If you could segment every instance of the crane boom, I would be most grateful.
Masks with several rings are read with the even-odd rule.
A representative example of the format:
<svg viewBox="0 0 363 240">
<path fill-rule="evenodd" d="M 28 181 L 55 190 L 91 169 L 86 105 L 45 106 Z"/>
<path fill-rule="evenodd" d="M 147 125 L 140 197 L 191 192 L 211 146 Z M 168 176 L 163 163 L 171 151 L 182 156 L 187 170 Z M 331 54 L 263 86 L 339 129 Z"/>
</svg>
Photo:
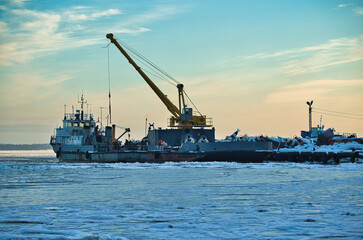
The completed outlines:
<svg viewBox="0 0 363 240">
<path fill-rule="evenodd" d="M 184 96 L 183 84 L 177 84 L 179 101 L 179 108 L 174 105 L 167 97 L 153 82 L 142 70 L 133 60 L 128 54 L 114 38 L 112 33 L 105 35 L 120 51 L 126 58 L 129 62 L 158 96 L 173 116 L 168 120 L 170 120 L 169 125 L 171 127 L 183 128 L 204 127 L 212 127 L 212 119 L 208 117 L 208 124 L 207 119 L 205 115 L 198 116 L 193 114 L 193 109 L 186 106 Z"/>
<path fill-rule="evenodd" d="M 152 89 L 166 106 L 167 108 L 175 118 L 181 116 L 181 112 L 167 97 L 150 79 L 134 61 L 114 38 L 112 33 L 110 33 L 105 36 L 110 39 L 110 40 L 121 52 L 127 59 L 129 62 L 143 78 Z"/>
</svg>

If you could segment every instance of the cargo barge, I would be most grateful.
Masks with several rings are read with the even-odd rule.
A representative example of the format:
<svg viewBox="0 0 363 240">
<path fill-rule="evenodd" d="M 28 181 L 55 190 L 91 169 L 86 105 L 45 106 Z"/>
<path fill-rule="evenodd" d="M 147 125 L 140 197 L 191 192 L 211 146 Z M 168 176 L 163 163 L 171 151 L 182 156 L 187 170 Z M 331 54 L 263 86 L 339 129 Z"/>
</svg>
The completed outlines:
<svg viewBox="0 0 363 240">
<path fill-rule="evenodd" d="M 337 163 L 342 159 L 349 158 L 351 162 L 361 158 L 362 149 L 357 152 L 345 152 L 325 151 L 321 152 L 309 151 L 303 151 L 292 149 L 288 151 L 277 149 L 273 140 L 267 138 L 256 141 L 250 141 L 241 138 L 237 138 L 238 130 L 230 136 L 223 140 L 216 140 L 212 119 L 200 113 L 184 90 L 184 85 L 178 82 L 168 74 L 129 46 L 123 43 L 126 48 L 156 71 L 153 75 L 160 76 L 174 82 L 178 92 L 178 104 L 174 105 L 168 98 L 133 60 L 111 33 L 106 36 L 120 51 L 159 98 L 172 115 L 168 120 L 168 128 L 154 128 L 152 123 L 149 127 L 147 136 L 140 141 L 125 140 L 124 145 L 119 139 L 131 129 L 122 128 L 126 131 L 116 138 L 116 125 L 111 123 L 104 128 L 101 121 L 96 122 L 91 114 L 84 114 L 83 106 L 84 102 L 82 94 L 81 101 L 81 109 L 70 114 L 65 112 L 63 126 L 56 129 L 56 134 L 51 137 L 50 143 L 59 161 L 76 162 L 144 162 L 158 163 L 170 161 L 174 162 L 197 161 L 252 162 L 275 161 L 304 162 Z M 109 92 L 109 116 L 111 116 L 111 105 Z M 187 100 L 192 104 L 194 108 L 187 105 Z M 309 102 L 310 111 L 312 102 Z"/>
</svg>

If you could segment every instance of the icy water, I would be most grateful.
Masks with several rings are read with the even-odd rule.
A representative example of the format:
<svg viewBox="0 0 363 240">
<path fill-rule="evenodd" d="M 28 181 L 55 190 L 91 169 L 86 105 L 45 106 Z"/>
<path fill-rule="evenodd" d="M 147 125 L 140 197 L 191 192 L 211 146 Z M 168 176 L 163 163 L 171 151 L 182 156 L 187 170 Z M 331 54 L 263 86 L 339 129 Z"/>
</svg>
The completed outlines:
<svg viewBox="0 0 363 240">
<path fill-rule="evenodd" d="M 363 238 L 363 164 L 320 165 L 287 163 L 242 164 L 232 163 L 216 163 L 112 164 L 103 164 L 57 163 L 52 151 L 38 151 L 30 152 L 14 151 L 10 152 L 0 151 L 0 239 L 355 239 Z"/>
</svg>

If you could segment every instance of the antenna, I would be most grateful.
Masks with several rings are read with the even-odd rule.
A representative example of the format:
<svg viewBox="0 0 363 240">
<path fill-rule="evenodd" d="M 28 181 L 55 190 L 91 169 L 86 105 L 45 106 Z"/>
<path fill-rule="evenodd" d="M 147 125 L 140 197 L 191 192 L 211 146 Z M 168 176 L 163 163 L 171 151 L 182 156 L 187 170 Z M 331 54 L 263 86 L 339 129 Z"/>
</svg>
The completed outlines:
<svg viewBox="0 0 363 240">
<path fill-rule="evenodd" d="M 64 108 L 64 117 L 66 120 L 66 109 L 67 105 L 65 103 Z"/>
<path fill-rule="evenodd" d="M 109 50 L 109 46 L 107 47 L 108 51 L 108 77 L 109 93 L 109 119 L 111 125 L 111 99 L 110 84 L 110 57 Z"/>
<path fill-rule="evenodd" d="M 85 101 L 83 96 L 83 92 L 82 90 L 81 100 L 78 100 L 78 103 L 81 103 L 81 120 L 83 120 L 84 110 L 83 111 L 84 107 L 84 104 L 87 104 L 87 101 Z M 87 113 L 88 111 L 88 104 L 87 106 Z"/>
<path fill-rule="evenodd" d="M 309 107 L 309 131 L 311 135 L 312 123 L 312 107 L 311 107 L 313 103 L 313 100 L 309 101 L 311 102 L 308 101 L 306 102 Z"/>
<path fill-rule="evenodd" d="M 106 117 L 107 121 L 107 127 L 109 124 L 109 117 L 110 115 L 108 113 Z"/>
<path fill-rule="evenodd" d="M 102 120 L 102 109 L 106 109 L 106 107 L 100 107 L 101 117 L 101 129 L 103 125 Z"/>
<path fill-rule="evenodd" d="M 146 115 L 145 124 L 145 138 L 147 135 L 147 127 L 148 119 L 148 115 Z"/>
</svg>

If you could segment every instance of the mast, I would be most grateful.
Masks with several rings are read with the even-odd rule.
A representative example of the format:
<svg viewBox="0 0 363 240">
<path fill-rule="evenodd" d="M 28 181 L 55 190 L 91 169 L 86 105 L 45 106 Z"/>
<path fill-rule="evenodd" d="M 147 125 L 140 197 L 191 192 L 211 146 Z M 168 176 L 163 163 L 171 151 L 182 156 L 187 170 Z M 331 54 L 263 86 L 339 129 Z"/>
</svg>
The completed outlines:
<svg viewBox="0 0 363 240">
<path fill-rule="evenodd" d="M 110 126 L 111 124 L 111 99 L 110 84 L 110 62 L 109 51 L 109 47 L 107 47 L 108 51 L 108 77 L 109 93 L 109 116 Z"/>
<path fill-rule="evenodd" d="M 83 92 L 82 91 L 81 100 L 78 100 L 78 103 L 81 103 L 81 120 L 83 120 L 84 112 L 84 104 L 86 103 L 87 105 L 87 101 L 85 101 L 83 96 Z"/>
<path fill-rule="evenodd" d="M 307 101 L 307 105 L 309 106 L 309 131 L 311 135 L 312 125 L 312 107 L 311 107 L 313 103 L 313 100 L 309 101 L 311 102 Z"/>
</svg>

